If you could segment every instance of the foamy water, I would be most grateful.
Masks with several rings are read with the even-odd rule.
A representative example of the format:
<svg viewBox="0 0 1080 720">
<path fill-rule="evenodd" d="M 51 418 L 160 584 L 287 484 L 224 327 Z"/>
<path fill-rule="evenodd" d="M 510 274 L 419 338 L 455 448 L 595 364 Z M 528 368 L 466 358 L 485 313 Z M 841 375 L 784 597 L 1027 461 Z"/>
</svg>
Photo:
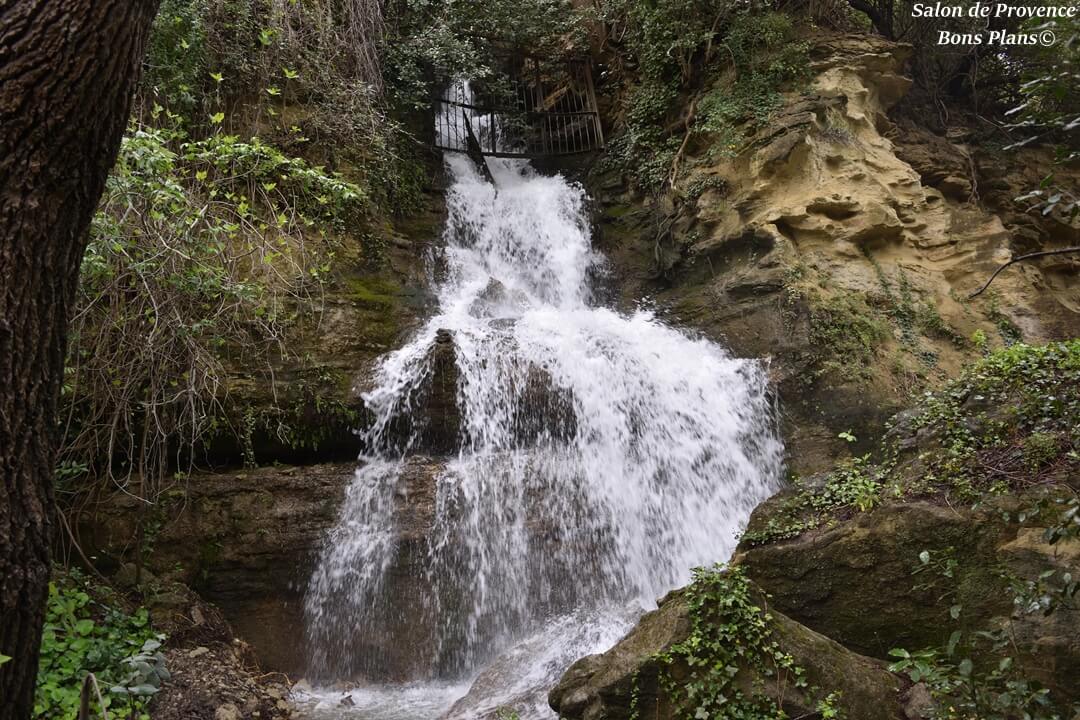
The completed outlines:
<svg viewBox="0 0 1080 720">
<path fill-rule="evenodd" d="M 626 315 L 596 304 L 589 283 L 605 260 L 592 249 L 584 190 L 560 176 L 539 176 L 525 161 L 491 160 L 492 186 L 464 155 L 450 154 L 445 160 L 451 176 L 445 243 L 446 278 L 438 289 L 440 310 L 406 346 L 384 357 L 366 401 L 377 419 L 365 437 L 372 455 L 364 457 L 310 583 L 306 606 L 312 676 L 322 682 L 379 674 L 380 652 L 355 644 L 357 630 L 382 638 L 403 604 L 389 589 L 388 578 L 402 549 L 393 513 L 401 464 L 412 446 L 391 437 L 394 418 L 414 411 L 412 404 L 432 372 L 431 351 L 438 330 L 451 332 L 460 376 L 458 400 L 463 419 L 460 449 L 437 478 L 435 521 L 416 572 L 423 597 L 415 602 L 434 620 L 416 651 L 425 654 L 407 685 L 366 686 L 349 706 L 332 709 L 367 718 L 404 718 L 395 707 L 409 707 L 410 718 L 439 717 L 479 677 L 471 697 L 454 709 L 458 717 L 478 716 L 507 704 L 524 719 L 553 716 L 544 703 L 546 692 L 573 658 L 608 648 L 655 599 L 689 579 L 691 567 L 727 560 L 752 508 L 774 490 L 780 478 L 782 449 L 767 396 L 765 368 L 759 361 L 736 359 L 715 343 L 665 325 L 647 310 Z"/>
</svg>

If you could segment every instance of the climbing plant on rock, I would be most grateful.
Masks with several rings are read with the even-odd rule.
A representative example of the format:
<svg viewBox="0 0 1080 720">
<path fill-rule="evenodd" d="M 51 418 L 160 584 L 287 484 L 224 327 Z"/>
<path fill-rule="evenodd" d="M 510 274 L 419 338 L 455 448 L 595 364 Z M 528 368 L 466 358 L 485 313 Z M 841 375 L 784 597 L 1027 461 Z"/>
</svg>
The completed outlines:
<svg viewBox="0 0 1080 720">
<path fill-rule="evenodd" d="M 685 639 L 652 658 L 660 666 L 659 685 L 681 718 L 723 718 L 727 720 L 763 720 L 786 717 L 773 697 L 783 695 L 783 687 L 806 688 L 805 672 L 780 646 L 772 631 L 772 617 L 762 603 L 742 568 L 717 565 L 710 568 L 698 568 L 693 571 L 693 581 L 685 591 L 691 625 L 690 633 Z M 740 679 L 748 674 L 753 674 L 750 690 Z M 633 715 L 637 717 L 637 695 L 635 691 Z"/>
</svg>

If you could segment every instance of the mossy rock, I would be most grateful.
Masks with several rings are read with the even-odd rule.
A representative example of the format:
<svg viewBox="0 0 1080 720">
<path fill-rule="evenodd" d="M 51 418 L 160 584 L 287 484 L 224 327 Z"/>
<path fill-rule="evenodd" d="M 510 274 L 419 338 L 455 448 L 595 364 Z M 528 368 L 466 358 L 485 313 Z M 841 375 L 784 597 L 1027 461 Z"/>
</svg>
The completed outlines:
<svg viewBox="0 0 1080 720">
<path fill-rule="evenodd" d="M 632 631 L 609 651 L 580 659 L 567 670 L 549 696 L 549 704 L 564 720 L 668 720 L 694 716 L 693 708 L 672 699 L 689 680 L 690 668 L 679 662 L 666 667 L 662 657 L 689 637 L 694 623 L 686 589 L 669 594 L 655 611 L 645 614 Z M 766 675 L 741 662 L 730 685 L 745 697 L 781 708 L 788 717 L 817 717 L 818 703 L 830 695 L 847 720 L 900 720 L 905 718 L 903 692 L 909 684 L 886 670 L 883 665 L 848 649 L 776 611 L 763 593 L 751 585 L 751 594 L 777 652 L 789 656 L 794 666 L 804 671 L 804 685 L 797 688 L 789 675 Z"/>
<path fill-rule="evenodd" d="M 1075 341 L 1039 347 L 1019 346 L 999 351 L 972 365 L 955 381 L 894 418 L 892 427 L 876 451 L 839 463 L 831 472 L 803 478 L 755 509 L 733 561 L 773 597 L 774 605 L 792 618 L 858 652 L 885 659 L 895 647 L 913 651 L 954 647 L 954 632 L 964 639 L 973 662 L 996 666 L 1006 655 L 984 636 L 1005 627 L 1011 634 L 1011 651 L 1028 676 L 1051 689 L 1055 702 L 1080 699 L 1075 679 L 1080 670 L 1080 641 L 1075 639 L 1080 613 L 1067 598 L 1050 612 L 1031 612 L 1031 595 L 1053 599 L 1052 583 L 1080 576 L 1080 546 L 1075 518 L 1075 493 L 1080 487 L 1080 446 L 1074 429 L 1080 421 L 1080 343 Z"/>
<path fill-rule="evenodd" d="M 742 544 L 735 560 L 772 596 L 776 608 L 860 653 L 885 659 L 894 647 L 920 648 L 943 645 L 956 627 L 948 620 L 951 605 L 963 606 L 963 624 L 972 630 L 983 626 L 987 619 L 1010 612 L 1011 600 L 1005 592 L 1006 583 L 998 574 L 997 546 L 1009 533 L 997 513 L 988 510 L 973 512 L 958 511 L 925 501 L 884 506 L 807 532 L 795 538 L 753 547 Z M 960 562 L 954 578 L 915 576 L 923 551 L 934 557 L 960 557 Z M 775 504 L 765 504 L 755 512 L 747 530 L 762 528 Z M 938 600 L 948 593 L 948 603 Z"/>
</svg>

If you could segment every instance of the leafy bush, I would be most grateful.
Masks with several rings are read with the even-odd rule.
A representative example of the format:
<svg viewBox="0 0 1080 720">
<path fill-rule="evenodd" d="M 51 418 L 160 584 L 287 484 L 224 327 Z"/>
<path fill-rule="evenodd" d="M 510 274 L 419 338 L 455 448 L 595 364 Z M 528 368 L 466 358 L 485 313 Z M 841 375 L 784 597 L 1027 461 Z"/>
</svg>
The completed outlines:
<svg viewBox="0 0 1080 720">
<path fill-rule="evenodd" d="M 111 717 L 148 720 L 147 708 L 148 700 L 168 677 L 163 658 L 157 651 L 164 637 L 151 629 L 145 607 L 127 613 L 119 597 L 107 590 L 95 586 L 78 571 L 60 572 L 50 584 L 38 675 L 34 713 L 35 718 L 74 718 L 78 712 L 82 682 L 89 672 L 95 675 Z"/>
<path fill-rule="evenodd" d="M 805 73 L 807 44 L 793 41 L 792 19 L 779 12 L 760 12 L 755 3 L 738 3 L 727 0 L 680 0 L 676 2 L 647 3 L 636 0 L 609 0 L 599 4 L 598 18 L 606 24 L 608 37 L 620 37 L 620 46 L 634 64 L 639 81 L 632 85 L 625 100 L 625 128 L 610 141 L 605 164 L 629 175 L 638 188 L 656 193 L 670 180 L 682 140 L 673 135 L 673 129 L 692 123 L 694 133 L 706 135 L 722 154 L 734 154 L 744 132 L 767 120 L 780 104 L 780 93 Z M 669 123 L 671 112 L 688 90 L 699 97 L 685 102 L 686 107 L 696 106 L 696 118 L 688 112 L 683 122 Z M 706 91 L 697 87 L 701 78 L 723 78 Z"/>
<path fill-rule="evenodd" d="M 190 459 L 197 444 L 219 430 L 227 356 L 254 364 L 287 352 L 285 322 L 314 298 L 331 262 L 333 245 L 325 234 L 355 221 L 365 209 L 364 194 L 358 187 L 254 138 L 246 142 L 225 134 L 191 141 L 184 132 L 136 128 L 125 139 L 93 227 L 84 259 L 66 369 L 60 480 L 67 481 L 84 473 L 113 478 L 122 487 L 137 475 L 144 486 L 130 489 L 152 499 L 159 489 L 155 484 L 176 465 Z"/>
<path fill-rule="evenodd" d="M 1080 469 L 1080 442 L 1074 430 L 1080 426 L 1080 397 L 1075 390 L 1080 384 L 1080 339 L 1039 346 L 1016 344 L 993 352 L 971 366 L 939 392 L 925 395 L 909 428 L 925 439 L 926 451 L 920 455 L 914 476 L 907 474 L 910 468 L 898 465 L 897 448 L 888 441 L 882 443 L 879 462 L 873 464 L 870 454 L 841 463 L 818 487 L 795 485 L 795 491 L 783 499 L 764 526 L 746 533 L 743 540 L 754 545 L 792 537 L 844 515 L 870 510 L 889 494 L 895 498 L 950 494 L 965 502 L 974 502 L 984 496 L 1057 481 L 1060 474 Z M 1050 542 L 1070 536 L 1080 524 L 1075 506 L 1063 515 L 1063 524 L 1047 531 Z"/>
<path fill-rule="evenodd" d="M 742 14 L 736 17 L 722 44 L 729 52 L 736 73 L 734 83 L 716 86 L 703 97 L 698 107 L 699 117 L 696 131 L 717 135 L 716 142 L 722 154 L 734 155 L 742 136 L 737 126 L 747 123 L 749 130 L 765 123 L 781 103 L 780 91 L 806 75 L 808 44 L 792 40 L 793 28 L 791 17 L 781 13 L 770 12 L 759 15 Z"/>
</svg>

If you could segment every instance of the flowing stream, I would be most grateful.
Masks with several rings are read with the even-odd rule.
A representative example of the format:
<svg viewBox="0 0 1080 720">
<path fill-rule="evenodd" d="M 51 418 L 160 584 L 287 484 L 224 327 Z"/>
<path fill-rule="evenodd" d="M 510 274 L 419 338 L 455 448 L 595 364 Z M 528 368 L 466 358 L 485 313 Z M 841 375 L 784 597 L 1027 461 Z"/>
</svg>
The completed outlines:
<svg viewBox="0 0 1080 720">
<path fill-rule="evenodd" d="M 584 190 L 563 177 L 539 175 L 525 160 L 489 159 L 493 185 L 464 154 L 450 153 L 444 158 L 450 176 L 443 279 L 438 284 L 439 311 L 406 346 L 384 357 L 366 402 L 375 414 L 360 465 L 309 585 L 306 610 L 311 679 L 323 688 L 306 697 L 311 717 L 404 718 L 481 717 L 502 706 L 514 709 L 523 720 L 554 717 L 545 702 L 546 693 L 573 659 L 609 648 L 658 597 L 689 579 L 690 568 L 727 559 L 751 510 L 777 486 L 782 456 L 761 362 L 734 358 L 717 344 L 667 326 L 646 309 L 627 315 L 602 306 L 591 292 L 605 260 L 592 249 Z M 435 473 L 433 520 L 422 544 L 402 540 L 403 472 L 423 449 L 419 399 L 434 375 L 433 348 L 447 332 L 452 339 L 461 422 L 458 443 Z"/>
</svg>

